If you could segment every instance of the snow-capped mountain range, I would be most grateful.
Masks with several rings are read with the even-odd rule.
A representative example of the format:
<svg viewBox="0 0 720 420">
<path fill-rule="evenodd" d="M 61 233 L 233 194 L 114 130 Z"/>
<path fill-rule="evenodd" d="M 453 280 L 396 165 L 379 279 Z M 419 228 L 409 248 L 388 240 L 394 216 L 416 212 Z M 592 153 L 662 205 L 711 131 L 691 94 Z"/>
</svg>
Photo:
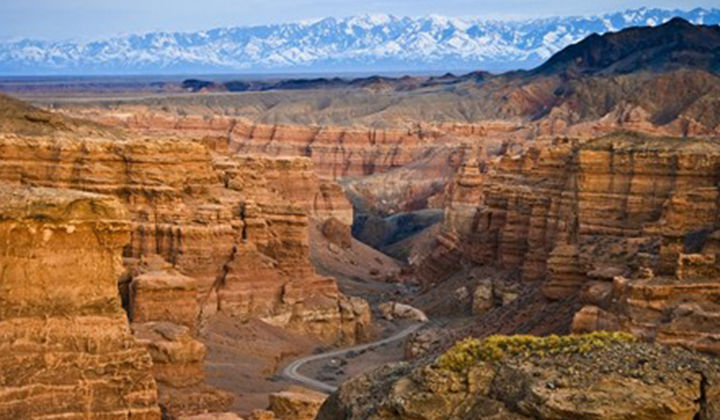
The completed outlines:
<svg viewBox="0 0 720 420">
<path fill-rule="evenodd" d="M 480 18 L 454 18 L 434 15 L 420 18 L 398 17 L 387 15 L 368 15 L 340 19 L 329 18 L 318 21 L 250 27 L 223 28 L 191 33 L 154 32 L 141 35 L 131 35 L 90 42 L 58 42 L 27 40 L 0 43 L 0 74 L 155 74 L 209 72 L 225 73 L 256 72 L 367 71 L 389 71 L 478 69 L 491 70 L 534 67 L 561 49 L 594 33 L 600 34 L 633 26 L 658 25 L 676 16 L 698 24 L 720 24 L 720 9 L 694 9 L 690 11 L 643 8 L 596 16 L 547 18 L 517 21 L 488 20 Z"/>
</svg>

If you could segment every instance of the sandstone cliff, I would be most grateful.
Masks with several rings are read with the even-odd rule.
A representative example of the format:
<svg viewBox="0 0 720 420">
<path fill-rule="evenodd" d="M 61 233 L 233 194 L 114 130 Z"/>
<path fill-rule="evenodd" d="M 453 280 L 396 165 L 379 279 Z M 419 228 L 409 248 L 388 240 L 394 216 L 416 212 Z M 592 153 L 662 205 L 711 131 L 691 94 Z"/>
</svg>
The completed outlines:
<svg viewBox="0 0 720 420">
<path fill-rule="evenodd" d="M 208 412 L 226 412 L 234 398 L 232 394 L 212 387 L 205 383 L 206 345 L 197 338 L 200 332 L 198 321 L 200 309 L 198 303 L 198 284 L 196 279 L 182 275 L 158 255 L 142 256 L 141 262 L 131 268 L 126 305 L 133 334 L 148 350 L 153 362 L 152 372 L 158 384 L 158 395 L 164 418 L 171 419 Z"/>
<path fill-rule="evenodd" d="M 708 242 L 702 250 L 704 254 L 682 254 L 678 256 L 676 273 L 669 275 L 655 275 L 649 267 L 643 267 L 630 277 L 617 276 L 611 279 L 593 281 L 583 292 L 582 299 L 586 306 L 575 315 L 572 328 L 577 332 L 600 331 L 629 331 L 642 338 L 667 344 L 680 345 L 687 348 L 720 355 L 720 328 L 717 321 L 720 316 L 717 300 L 720 289 L 720 271 L 716 260 L 715 245 Z"/>
<path fill-rule="evenodd" d="M 718 332 L 710 323 L 699 324 L 682 320 L 703 315 L 714 319 L 716 311 L 712 305 L 713 285 L 717 280 L 713 267 L 720 210 L 717 199 L 720 176 L 720 145 L 708 140 L 656 137 L 624 132 L 588 141 L 558 140 L 550 147 L 503 155 L 490 161 L 482 174 L 476 161 L 463 166 L 447 193 L 445 221 L 435 249 L 416 263 L 418 277 L 427 287 L 441 282 L 457 269 L 461 261 L 516 272 L 523 281 L 541 281 L 543 293 L 549 299 L 579 298 L 589 305 L 576 319 L 576 329 L 580 331 L 603 329 L 628 331 L 647 339 L 679 343 L 698 349 L 718 351 L 712 343 Z M 695 265 L 707 258 L 705 271 L 688 274 L 689 253 L 699 253 Z M 643 279 L 622 281 L 623 277 Z"/>
<path fill-rule="evenodd" d="M 159 255 L 182 274 L 197 279 L 198 298 L 205 317 L 221 310 L 238 317 L 263 317 L 279 325 L 319 334 L 328 340 L 355 341 L 355 322 L 362 317 L 343 310 L 344 299 L 337 290 L 334 279 L 316 276 L 309 259 L 308 217 L 336 217 L 347 222 L 352 219 L 352 210 L 337 187 L 322 184 L 312 172 L 310 162 L 304 159 L 279 159 L 239 158 L 211 152 L 202 144 L 189 141 L 155 138 L 151 139 L 108 139 L 104 137 L 73 138 L 69 135 L 51 137 L 27 137 L 4 135 L 0 140 L 0 180 L 9 183 L 91 191 L 120 197 L 130 211 L 131 235 L 123 255 L 130 262 L 146 256 Z"/>
<path fill-rule="evenodd" d="M 415 123 L 405 128 L 390 128 L 386 129 L 296 124 L 291 125 L 257 124 L 247 119 L 218 115 L 179 115 L 150 108 L 130 106 L 113 111 L 100 108 L 90 108 L 67 110 L 71 114 L 94 120 L 110 126 L 121 127 L 144 133 L 160 133 L 204 139 L 217 144 L 224 149 L 242 155 L 293 157 L 306 157 L 311 158 L 315 172 L 324 178 L 337 179 L 345 177 L 362 176 L 385 172 L 422 158 L 445 145 L 455 143 L 457 137 L 474 137 L 493 130 L 482 125 L 474 126 L 435 126 Z M 437 160 L 435 170 L 443 170 L 442 160 Z M 501 131 L 512 130 L 503 123 L 498 123 Z"/>
<path fill-rule="evenodd" d="M 465 168 L 459 173 L 451 192 L 444 229 L 445 234 L 462 237 L 463 241 L 453 242 L 467 259 L 480 263 L 497 263 L 500 268 L 518 268 L 526 280 L 548 278 L 547 295 L 560 297 L 576 291 L 583 276 L 592 270 L 611 266 L 621 270 L 629 264 L 639 252 L 652 251 L 662 240 L 674 242 L 686 235 L 704 229 L 714 230 L 717 209 L 712 197 L 716 188 L 720 147 L 712 141 L 652 137 L 624 132 L 585 142 L 559 140 L 551 147 L 502 156 L 494 160 L 484 176 L 477 175 L 477 166 Z M 688 206 L 673 204 L 679 200 L 687 204 L 687 194 L 699 198 L 692 207 L 701 217 L 689 219 Z"/>
<path fill-rule="evenodd" d="M 122 270 L 121 252 L 129 237 L 130 225 L 127 212 L 117 199 L 81 192 L 0 185 L 0 249 L 0 353 L 0 419 L 75 419 L 160 420 L 156 384 L 150 371 L 152 363 L 146 349 L 133 338 L 117 291 L 117 280 Z"/>
</svg>

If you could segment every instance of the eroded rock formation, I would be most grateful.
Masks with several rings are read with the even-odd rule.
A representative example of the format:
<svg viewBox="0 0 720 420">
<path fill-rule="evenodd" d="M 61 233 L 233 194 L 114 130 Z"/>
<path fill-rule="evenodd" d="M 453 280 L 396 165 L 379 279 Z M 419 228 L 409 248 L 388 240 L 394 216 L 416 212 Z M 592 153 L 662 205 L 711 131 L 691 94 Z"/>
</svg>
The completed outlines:
<svg viewBox="0 0 720 420">
<path fill-rule="evenodd" d="M 541 281 L 544 296 L 551 300 L 578 299 L 587 305 L 575 318 L 576 331 L 611 330 L 627 331 L 645 339 L 678 344 L 708 351 L 716 351 L 717 332 L 712 323 L 698 322 L 699 317 L 715 319 L 716 310 L 711 302 L 718 279 L 715 273 L 720 211 L 718 204 L 718 182 L 720 178 L 720 147 L 715 141 L 650 136 L 624 132 L 588 141 L 576 140 L 557 140 L 552 146 L 518 153 L 509 153 L 489 161 L 484 172 L 479 170 L 475 162 L 460 169 L 453 184 L 448 188 L 445 219 L 434 249 L 416 262 L 417 277 L 428 287 L 440 283 L 464 263 L 494 266 L 505 271 L 516 272 L 523 281 Z M 483 314 L 499 301 L 489 286 L 475 289 L 474 311 Z"/>
<path fill-rule="evenodd" d="M 309 259 L 308 225 L 310 217 L 325 218 L 332 216 L 346 222 L 352 220 L 352 209 L 338 187 L 321 183 L 313 172 L 308 159 L 235 157 L 211 152 L 201 143 L 157 138 L 145 140 L 96 137 L 78 139 L 61 135 L 51 138 L 4 135 L 1 139 L 0 180 L 10 183 L 76 189 L 113 195 L 121 198 L 129 210 L 131 221 L 131 238 L 123 253 L 129 261 L 154 255 L 160 256 L 182 275 L 196 279 L 198 284 L 173 274 L 155 273 L 135 281 L 136 316 L 152 320 L 152 300 L 171 297 L 152 296 L 152 284 L 164 281 L 159 277 L 175 276 L 177 289 L 166 293 L 182 295 L 182 288 L 197 288 L 203 316 L 210 316 L 218 310 L 240 317 L 264 317 L 279 325 L 321 335 L 324 339 L 354 342 L 354 322 L 367 321 L 367 316 L 346 311 L 345 298 L 338 293 L 334 279 L 316 276 Z M 187 324 L 181 313 L 172 322 Z"/>
<path fill-rule="evenodd" d="M 709 246 L 703 248 L 704 254 L 679 254 L 675 275 L 655 275 L 651 269 L 644 267 L 629 278 L 617 276 L 610 280 L 593 285 L 595 291 L 584 294 L 585 307 L 574 316 L 573 329 L 578 332 L 597 331 L 628 331 L 646 339 L 668 344 L 674 344 L 701 351 L 720 354 L 720 309 L 717 303 L 720 292 L 720 274 L 715 249 Z"/>
<path fill-rule="evenodd" d="M 125 303 L 133 334 L 148 350 L 153 362 L 152 372 L 158 384 L 158 398 L 165 419 L 176 419 L 201 413 L 226 411 L 234 398 L 231 393 L 212 387 L 205 382 L 206 345 L 200 339 L 200 307 L 198 303 L 198 283 L 196 279 L 181 274 L 158 255 L 141 256 L 139 261 L 125 259 L 126 264 L 130 266 L 126 275 L 121 280 L 121 290 L 128 282 Z"/>
<path fill-rule="evenodd" d="M 269 398 L 269 408 L 263 412 L 259 411 L 250 420 L 314 420 L 323 403 L 327 399 L 327 395 L 298 387 L 292 387 L 289 390 L 271 394 Z"/>
<path fill-rule="evenodd" d="M 163 133 L 203 139 L 222 149 L 246 156 L 306 157 L 312 160 L 314 169 L 321 177 L 335 179 L 351 176 L 361 176 L 385 172 L 417 160 L 446 144 L 454 142 L 456 136 L 475 136 L 484 131 L 483 127 L 460 127 L 456 130 L 454 125 L 439 127 L 418 125 L 414 127 L 381 129 L 334 126 L 256 124 L 246 119 L 215 115 L 211 116 L 195 115 L 183 116 L 140 107 L 132 107 L 122 112 L 115 112 L 99 109 L 74 110 L 72 113 L 101 123 L 147 133 Z"/>
<path fill-rule="evenodd" d="M 13 187 L 0 185 L 0 304 L 0 419 L 67 419 L 160 420 L 156 384 L 151 373 L 152 362 L 147 350 L 133 338 L 118 293 L 117 280 L 122 271 L 121 249 L 129 241 L 130 224 L 127 212 L 117 199 L 89 193 L 41 188 Z"/>
<path fill-rule="evenodd" d="M 195 331 L 197 327 L 199 308 L 197 301 L 198 295 L 198 285 L 196 279 L 182 275 L 171 267 L 167 267 L 164 271 L 154 270 L 139 275 L 132 279 L 130 286 L 130 300 L 128 304 L 128 315 L 131 321 L 135 323 L 158 322 L 163 321 L 185 326 Z"/>
<path fill-rule="evenodd" d="M 443 235 L 456 239 L 445 248 L 458 247 L 466 259 L 480 263 L 497 263 L 500 268 L 519 269 L 525 280 L 548 279 L 545 289 L 548 297 L 559 298 L 576 293 L 593 271 L 614 269 L 620 273 L 631 266 L 640 253 L 670 253 L 673 246 L 690 234 L 705 229 L 713 230 L 718 209 L 714 200 L 720 159 L 720 147 L 712 141 L 651 137 L 630 133 L 620 133 L 585 142 L 562 141 L 541 150 L 533 149 L 518 155 L 506 155 L 495 160 L 489 169 L 485 180 L 475 183 L 474 198 L 469 203 L 462 197 L 451 197 Z M 464 169 L 456 182 L 456 191 L 467 176 Z M 675 252 L 663 259 L 672 262 Z M 663 251 L 658 251 L 659 242 L 664 242 Z M 696 217 L 688 217 L 691 211 Z"/>
</svg>

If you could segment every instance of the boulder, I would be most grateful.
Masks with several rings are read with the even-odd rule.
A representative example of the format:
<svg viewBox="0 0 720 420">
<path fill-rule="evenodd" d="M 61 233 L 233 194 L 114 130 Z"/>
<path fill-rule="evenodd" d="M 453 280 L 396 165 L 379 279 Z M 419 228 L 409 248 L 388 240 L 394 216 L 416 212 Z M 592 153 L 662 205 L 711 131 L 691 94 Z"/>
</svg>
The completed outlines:
<svg viewBox="0 0 720 420">
<path fill-rule="evenodd" d="M 327 398 L 328 395 L 301 388 L 294 387 L 289 390 L 271 394 L 268 401 L 270 401 L 268 410 L 273 412 L 277 420 L 314 420 L 321 406 Z"/>
<path fill-rule="evenodd" d="M 387 302 L 379 305 L 379 308 L 384 318 L 388 320 L 399 319 L 408 319 L 420 322 L 428 322 L 428 318 L 425 313 L 418 309 L 406 304 L 395 302 Z"/>
</svg>

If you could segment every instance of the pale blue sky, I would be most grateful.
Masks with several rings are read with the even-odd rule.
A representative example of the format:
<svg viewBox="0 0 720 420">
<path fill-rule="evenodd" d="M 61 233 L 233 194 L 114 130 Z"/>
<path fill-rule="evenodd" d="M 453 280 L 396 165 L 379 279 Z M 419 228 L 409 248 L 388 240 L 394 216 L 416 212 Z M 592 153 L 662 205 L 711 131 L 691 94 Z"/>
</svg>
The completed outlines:
<svg viewBox="0 0 720 420">
<path fill-rule="evenodd" d="M 387 13 L 399 16 L 421 16 L 431 14 L 455 16 L 479 16 L 491 18 L 521 18 L 538 16 L 592 14 L 645 6 L 687 9 L 698 7 L 720 7 L 720 0 L 647 0 L 643 1 L 595 0 L 559 0 L 549 1 L 527 0 L 279 0 L 0 0 L 0 38 L 82 39 L 86 40 L 111 35 L 161 30 L 176 31 L 188 31 L 227 26 L 242 26 L 320 18 L 330 16 L 340 17 L 368 13 Z"/>
</svg>

